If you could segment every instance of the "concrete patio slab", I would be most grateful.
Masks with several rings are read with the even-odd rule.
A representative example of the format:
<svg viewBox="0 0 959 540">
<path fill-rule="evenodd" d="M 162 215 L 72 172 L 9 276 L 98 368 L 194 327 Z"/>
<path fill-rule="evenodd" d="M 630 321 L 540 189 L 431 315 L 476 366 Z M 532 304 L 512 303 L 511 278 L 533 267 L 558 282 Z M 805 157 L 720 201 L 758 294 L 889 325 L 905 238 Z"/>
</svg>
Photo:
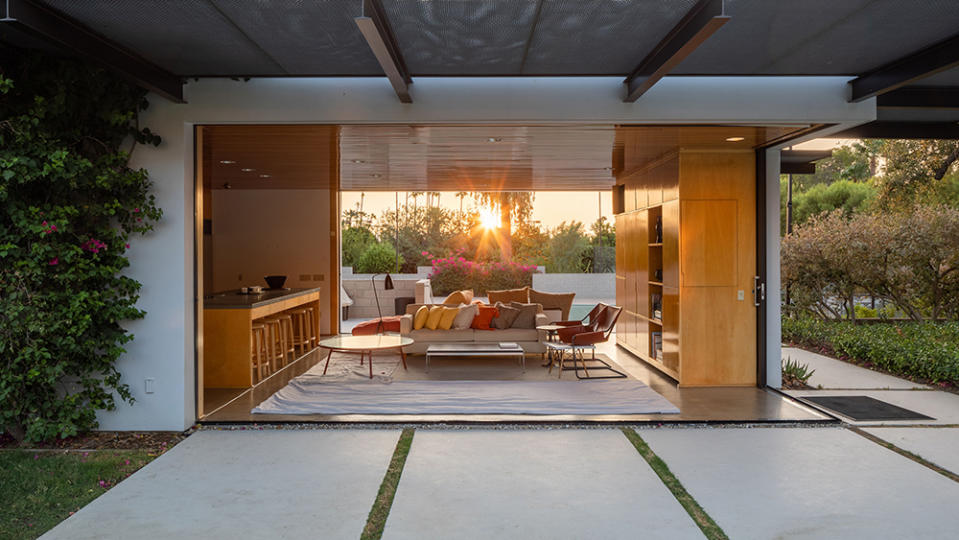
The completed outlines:
<svg viewBox="0 0 959 540">
<path fill-rule="evenodd" d="M 891 539 L 912 538 L 955 538 L 956 501 L 959 497 L 959 484 L 925 467 L 843 428 L 760 428 L 748 429 L 718 428 L 714 429 L 649 429 L 638 431 L 696 499 L 731 538 L 754 539 L 788 538 L 792 539 L 847 538 Z"/>
<path fill-rule="evenodd" d="M 955 474 L 959 474 L 959 432 L 959 428 L 946 427 L 940 428 L 920 428 L 891 427 L 887 428 L 864 428 L 865 431 L 899 447 L 923 458 Z"/>
<path fill-rule="evenodd" d="M 878 372 L 826 356 L 797 348 L 783 347 L 782 356 L 784 360 L 788 357 L 801 364 L 806 364 L 815 371 L 807 383 L 811 386 L 827 389 L 911 389 L 918 388 L 927 389 L 931 387 L 904 379 Z"/>
<path fill-rule="evenodd" d="M 472 431 L 417 431 L 383 535 L 385 540 L 435 538 L 479 539 L 502 538 L 535 539 L 584 538 L 675 539 L 703 537 L 697 526 L 619 430 Z"/>
<path fill-rule="evenodd" d="M 843 418 L 850 423 L 857 425 L 948 425 L 959 424 L 959 395 L 941 391 L 865 390 L 797 390 L 786 392 L 794 396 L 810 396 L 817 395 L 840 396 L 867 396 L 932 417 L 936 420 L 898 421 L 877 421 L 856 422 L 848 418 Z"/>
<path fill-rule="evenodd" d="M 237 540 L 247 538 L 359 538 L 400 435 L 397 430 L 247 430 L 243 431 L 199 431 L 94 501 L 45 535 L 44 539 L 123 539 L 192 538 Z"/>
</svg>

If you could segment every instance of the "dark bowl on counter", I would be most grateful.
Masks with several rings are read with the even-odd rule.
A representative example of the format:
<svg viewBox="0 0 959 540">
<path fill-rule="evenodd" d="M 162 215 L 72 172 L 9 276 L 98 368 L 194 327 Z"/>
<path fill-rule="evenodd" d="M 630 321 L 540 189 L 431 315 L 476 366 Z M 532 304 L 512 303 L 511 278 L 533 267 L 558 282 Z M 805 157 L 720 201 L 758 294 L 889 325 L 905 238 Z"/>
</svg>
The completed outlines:
<svg viewBox="0 0 959 540">
<path fill-rule="evenodd" d="M 282 275 L 271 275 L 264 278 L 264 279 L 270 289 L 282 289 L 288 276 Z"/>
</svg>

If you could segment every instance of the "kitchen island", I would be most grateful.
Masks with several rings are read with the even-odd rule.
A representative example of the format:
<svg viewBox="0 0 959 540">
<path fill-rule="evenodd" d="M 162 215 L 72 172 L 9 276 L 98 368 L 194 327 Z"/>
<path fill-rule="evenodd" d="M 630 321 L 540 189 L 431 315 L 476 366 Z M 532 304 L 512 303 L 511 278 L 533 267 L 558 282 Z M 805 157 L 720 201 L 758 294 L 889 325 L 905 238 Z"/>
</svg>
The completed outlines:
<svg viewBox="0 0 959 540">
<path fill-rule="evenodd" d="M 248 388 L 254 385 L 251 360 L 252 350 L 251 334 L 254 320 L 289 310 L 311 306 L 314 310 L 314 335 L 319 336 L 320 288 L 266 290 L 258 294 L 246 294 L 239 291 L 229 291 L 212 295 L 204 299 L 203 343 L 203 384 L 205 388 Z"/>
</svg>

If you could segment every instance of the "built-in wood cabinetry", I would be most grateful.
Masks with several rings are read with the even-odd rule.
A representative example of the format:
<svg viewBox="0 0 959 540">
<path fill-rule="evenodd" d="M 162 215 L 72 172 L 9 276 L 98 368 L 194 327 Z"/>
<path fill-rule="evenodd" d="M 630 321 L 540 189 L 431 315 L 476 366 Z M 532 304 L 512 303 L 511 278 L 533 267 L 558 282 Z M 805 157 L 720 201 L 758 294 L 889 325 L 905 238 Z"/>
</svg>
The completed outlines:
<svg viewBox="0 0 959 540">
<path fill-rule="evenodd" d="M 755 164 L 753 152 L 691 151 L 680 150 L 619 176 L 614 193 L 614 207 L 622 211 L 616 215 L 616 302 L 624 308 L 617 330 L 617 343 L 678 381 L 683 386 L 743 386 L 756 384 L 756 315 L 752 290 L 755 267 Z"/>
</svg>

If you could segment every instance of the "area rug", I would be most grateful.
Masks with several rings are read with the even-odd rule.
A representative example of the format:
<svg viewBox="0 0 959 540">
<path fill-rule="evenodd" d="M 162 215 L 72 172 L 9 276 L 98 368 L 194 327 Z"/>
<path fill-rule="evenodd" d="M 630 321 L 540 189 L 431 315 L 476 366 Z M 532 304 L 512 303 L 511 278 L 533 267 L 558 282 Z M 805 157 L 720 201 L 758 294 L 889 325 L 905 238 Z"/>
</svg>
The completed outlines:
<svg viewBox="0 0 959 540">
<path fill-rule="evenodd" d="M 450 414 L 580 415 L 669 414 L 679 414 L 678 408 L 639 380 L 554 381 L 444 381 L 412 380 L 394 381 L 389 384 L 347 383 L 331 384 L 298 377 L 254 409 L 253 414 L 364 414 L 387 415 Z"/>
<path fill-rule="evenodd" d="M 907 420 L 935 420 L 934 418 L 867 396 L 803 396 L 799 399 L 808 401 L 829 410 L 857 421 L 884 421 Z"/>
</svg>

